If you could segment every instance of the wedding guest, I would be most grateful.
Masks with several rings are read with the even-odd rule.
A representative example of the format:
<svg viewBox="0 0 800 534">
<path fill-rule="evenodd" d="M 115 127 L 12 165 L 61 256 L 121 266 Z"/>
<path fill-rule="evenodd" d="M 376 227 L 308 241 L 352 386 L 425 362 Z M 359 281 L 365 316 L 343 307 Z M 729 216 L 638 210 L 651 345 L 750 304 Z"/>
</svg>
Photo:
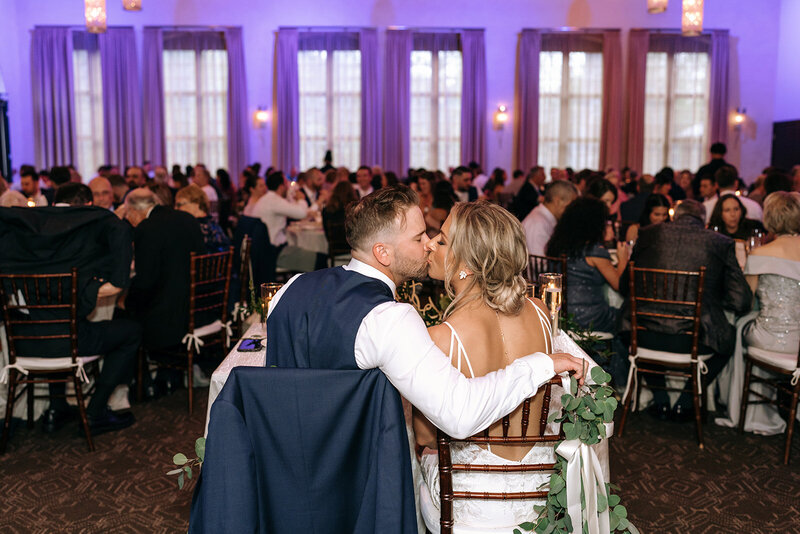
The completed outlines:
<svg viewBox="0 0 800 534">
<path fill-rule="evenodd" d="M 188 213 L 194 217 L 200 225 L 206 253 L 216 253 L 226 251 L 231 245 L 231 240 L 225 233 L 220 226 L 209 214 L 209 201 L 204 191 L 195 184 L 192 184 L 178 191 L 175 198 L 175 209 L 181 211 Z"/>
<path fill-rule="evenodd" d="M 545 248 L 559 220 L 567 207 L 578 195 L 577 187 L 568 181 L 560 180 L 549 185 L 545 191 L 544 201 L 530 212 L 522 222 L 529 254 L 541 256 L 545 254 Z"/>
<path fill-rule="evenodd" d="M 424 215 L 427 228 L 427 235 L 432 236 L 438 233 L 444 221 L 455 203 L 457 199 L 452 186 L 450 182 L 446 180 L 440 180 L 435 183 L 431 208 L 428 213 Z"/>
<path fill-rule="evenodd" d="M 736 194 L 738 183 L 738 172 L 736 168 L 731 165 L 723 165 L 714 173 L 714 179 L 718 187 L 720 196 L 727 194 Z M 746 214 L 747 218 L 761 221 L 763 217 L 761 206 L 756 202 L 743 196 L 739 198 L 746 209 Z M 707 224 L 717 202 L 717 197 L 713 197 L 703 202 L 706 212 Z"/>
<path fill-rule="evenodd" d="M 322 216 L 323 226 L 327 240 L 336 249 L 340 249 L 347 248 L 347 244 L 344 226 L 346 211 L 350 204 L 359 201 L 352 184 L 347 181 L 345 182 L 339 182 L 334 188 L 326 206 L 322 212 Z"/>
<path fill-rule="evenodd" d="M 111 182 L 106 178 L 102 176 L 98 176 L 89 181 L 89 188 L 91 189 L 93 196 L 93 205 L 104 208 L 112 211 L 114 198 Z"/>
<path fill-rule="evenodd" d="M 506 186 L 504 191 L 513 195 L 516 196 L 526 181 L 525 174 L 522 170 L 517 169 L 512 173 L 512 177 L 510 181 Z"/>
<path fill-rule="evenodd" d="M 124 177 L 119 174 L 110 174 L 108 178 L 112 188 L 113 196 L 113 206 L 115 210 L 124 202 L 124 200 L 130 189 L 125 180 Z"/>
<path fill-rule="evenodd" d="M 727 151 L 726 145 L 724 143 L 716 142 L 710 146 L 710 162 L 700 167 L 694 177 L 693 186 L 695 196 L 699 195 L 699 184 L 701 179 L 706 176 L 714 176 L 717 170 L 718 170 L 723 166 L 729 164 L 725 161 L 724 157 Z"/>
<path fill-rule="evenodd" d="M 418 189 L 417 191 L 420 201 L 420 208 L 425 216 L 431 210 L 433 203 L 434 179 L 432 174 L 426 171 L 427 172 L 420 173 L 417 179 L 417 185 Z"/>
<path fill-rule="evenodd" d="M 764 181 L 765 195 L 768 196 L 777 191 L 791 192 L 793 189 L 792 179 L 781 169 L 773 168 L 766 176 Z"/>
<path fill-rule="evenodd" d="M 454 169 L 451 176 L 451 183 L 455 194 L 459 201 L 466 202 L 477 200 L 478 196 L 478 189 L 472 185 L 473 178 L 473 174 L 467 167 L 459 166 Z"/>
<path fill-rule="evenodd" d="M 543 198 L 544 190 L 543 190 L 546 177 L 543 167 L 536 166 L 531 168 L 526 177 L 526 181 L 523 183 L 511 204 L 511 212 L 521 221 L 540 203 Z"/>
<path fill-rule="evenodd" d="M 708 228 L 712 229 L 733 239 L 747 240 L 755 231 L 764 231 L 764 227 L 759 221 L 746 218 L 747 210 L 739 196 L 728 193 L 721 196 L 715 204 L 714 208 L 708 223 Z"/>
<path fill-rule="evenodd" d="M 692 182 L 694 178 L 694 176 L 690 170 L 685 169 L 680 172 L 677 186 L 678 185 L 683 192 L 685 198 L 694 198 L 694 194 L 692 186 Z M 673 196 L 673 200 L 677 198 Z"/>
<path fill-rule="evenodd" d="M 28 200 L 28 205 L 40 207 L 49 205 L 47 200 L 40 190 L 39 181 L 39 176 L 32 167 L 29 169 L 21 170 L 20 175 L 20 182 L 21 192 Z"/>
<path fill-rule="evenodd" d="M 216 189 L 212 184 L 210 174 L 203 164 L 199 164 L 195 166 L 194 171 L 193 183 L 201 188 L 207 196 L 209 203 L 209 207 L 211 215 L 218 219 L 219 209 L 219 196 Z"/>
<path fill-rule="evenodd" d="M 264 179 L 254 174 L 249 173 L 243 186 L 242 190 L 246 196 L 247 200 L 242 212 L 243 215 L 251 217 L 255 216 L 253 212 L 257 203 L 267 192 L 267 188 Z"/>
<path fill-rule="evenodd" d="M 216 179 L 219 197 L 219 213 L 218 218 L 219 226 L 227 233 L 231 227 L 231 219 L 234 214 L 234 205 L 236 196 L 236 192 L 231 179 L 230 175 L 227 170 L 220 168 L 216 170 Z"/>
<path fill-rule="evenodd" d="M 740 315 L 749 311 L 752 295 L 736 259 L 733 240 L 705 228 L 704 205 L 688 198 L 676 206 L 672 224 L 657 224 L 642 228 L 631 258 L 637 267 L 689 271 L 699 271 L 700 267 L 706 267 L 705 276 L 699 346 L 699 354 L 714 354 L 706 363 L 709 372 L 705 377 L 710 384 L 725 365 L 733 352 L 735 343 L 735 330 L 725 317 L 724 310 Z M 652 349 L 686 354 L 692 349 L 690 336 L 675 335 L 686 331 L 686 320 L 658 318 L 656 322 L 643 316 L 638 320 L 649 329 L 638 334 L 639 346 Z M 672 418 L 683 421 L 692 419 L 693 403 L 691 394 L 683 393 L 672 408 L 665 390 L 654 389 L 654 402 L 651 413 L 660 419 Z M 656 388 L 664 386 L 664 375 L 647 375 L 646 380 Z M 652 304 L 646 307 L 642 303 L 640 307 L 644 311 L 671 313 L 670 308 Z M 621 293 L 628 294 L 628 272 L 621 283 Z"/>
<path fill-rule="evenodd" d="M 622 221 L 639 221 L 648 196 L 653 193 L 654 185 L 654 176 L 647 174 L 641 176 L 639 180 L 631 182 L 631 186 L 634 188 L 632 193 L 633 197 L 620 205 L 620 215 Z"/>
<path fill-rule="evenodd" d="M 356 192 L 361 199 L 374 191 L 372 183 L 373 176 L 371 168 L 363 164 L 356 172 L 356 184 L 357 182 Z"/>
<path fill-rule="evenodd" d="M 644 210 L 638 222 L 630 225 L 626 232 L 625 240 L 629 242 L 635 242 L 638 238 L 640 228 L 648 226 L 652 224 L 658 224 L 669 220 L 669 210 L 671 206 L 668 198 L 661 194 L 649 194 L 646 200 Z"/>
<path fill-rule="evenodd" d="M 380 177 L 381 175 L 381 188 L 383 188 L 398 185 L 399 181 L 396 174 L 390 170 L 386 172 L 381 172 Z"/>
<path fill-rule="evenodd" d="M 140 166 L 128 166 L 125 171 L 125 179 L 129 189 L 132 189 L 145 186 L 148 180 L 148 176 Z"/>
<path fill-rule="evenodd" d="M 612 210 L 617 201 L 618 195 L 617 188 L 608 180 L 604 178 L 595 178 L 586 185 L 585 196 L 597 199 L 603 202 L 606 206 L 610 215 L 617 215 Z"/>
</svg>

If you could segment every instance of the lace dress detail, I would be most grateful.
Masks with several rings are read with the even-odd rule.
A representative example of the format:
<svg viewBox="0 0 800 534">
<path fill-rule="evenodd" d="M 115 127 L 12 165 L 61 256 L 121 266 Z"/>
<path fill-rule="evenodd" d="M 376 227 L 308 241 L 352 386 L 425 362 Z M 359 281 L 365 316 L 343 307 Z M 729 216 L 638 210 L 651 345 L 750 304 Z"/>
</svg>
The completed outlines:
<svg viewBox="0 0 800 534">
<path fill-rule="evenodd" d="M 453 503 L 453 515 L 458 526 L 497 528 L 513 528 L 521 522 L 535 520 L 534 504 L 544 504 L 544 500 L 518 500 L 500 501 L 469 499 L 456 499 Z M 550 473 L 476 473 L 454 472 L 453 477 L 453 486 L 456 491 L 505 492 L 527 492 L 538 491 L 549 479 Z M 474 443 L 458 442 L 451 444 L 452 463 L 514 465 L 538 463 L 552 463 L 556 460 L 553 443 L 535 444 L 520 462 L 500 457 Z M 420 461 L 424 483 L 421 489 L 421 499 L 428 499 L 429 506 L 422 505 L 422 511 L 428 528 L 438 533 L 440 493 L 437 452 L 426 449 Z M 555 349 L 548 317 L 531 301 L 538 314 L 549 352 L 556 350 L 578 355 L 583 353 L 563 331 L 556 339 L 555 345 L 570 349 Z M 474 377 L 471 363 L 456 330 L 449 323 L 444 322 L 451 329 L 450 359 L 453 366 L 461 371 L 463 361 L 469 371 L 469 376 Z M 549 414 L 561 411 L 560 397 L 565 393 L 560 386 L 553 386 Z M 549 423 L 545 434 L 556 434 L 558 423 Z"/>
</svg>

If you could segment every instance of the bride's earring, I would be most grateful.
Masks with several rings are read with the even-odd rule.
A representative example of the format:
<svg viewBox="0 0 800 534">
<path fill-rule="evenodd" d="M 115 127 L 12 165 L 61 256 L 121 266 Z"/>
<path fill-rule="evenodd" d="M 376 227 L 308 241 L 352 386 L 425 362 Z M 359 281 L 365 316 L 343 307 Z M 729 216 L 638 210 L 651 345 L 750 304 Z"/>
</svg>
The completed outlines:
<svg viewBox="0 0 800 534">
<path fill-rule="evenodd" d="M 465 270 L 461 270 L 459 273 L 459 279 L 461 280 L 465 279 L 468 275 L 466 271 Z"/>
</svg>

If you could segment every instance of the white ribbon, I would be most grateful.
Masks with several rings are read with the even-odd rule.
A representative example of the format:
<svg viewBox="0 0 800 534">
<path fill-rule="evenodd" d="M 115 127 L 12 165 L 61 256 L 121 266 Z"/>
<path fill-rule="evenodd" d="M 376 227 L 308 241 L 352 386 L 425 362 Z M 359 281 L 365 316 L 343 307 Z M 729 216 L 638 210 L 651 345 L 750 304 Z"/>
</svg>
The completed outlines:
<svg viewBox="0 0 800 534">
<path fill-rule="evenodd" d="M 199 353 L 200 351 L 200 347 L 204 346 L 204 341 L 198 336 L 193 333 L 187 333 L 183 338 L 181 342 L 186 345 L 187 350 L 190 350 L 193 343 L 195 347 L 195 351 Z"/>
<path fill-rule="evenodd" d="M 16 364 L 9 364 L 3 367 L 0 373 L 0 383 L 5 384 L 8 382 L 8 370 L 13 368 L 27 376 L 28 374 L 28 370 L 22 367 L 15 363 Z"/>
<path fill-rule="evenodd" d="M 597 497 L 601 495 L 608 499 L 604 478 L 599 460 L 593 448 L 583 443 L 578 439 L 561 441 L 555 452 L 568 461 L 566 473 L 567 508 L 572 524 L 573 532 L 582 532 L 583 518 L 581 499 L 581 488 L 582 486 L 586 505 L 586 518 L 589 534 L 607 534 L 610 530 L 608 507 L 602 512 L 598 511 Z M 607 436 L 613 427 L 611 423 L 606 423 L 606 430 Z"/>
<path fill-rule="evenodd" d="M 248 309 L 247 305 L 239 302 L 236 302 L 233 309 L 231 316 L 233 321 L 243 321 L 247 317 L 248 313 Z"/>
<path fill-rule="evenodd" d="M 624 394 L 622 398 L 624 403 L 628 396 L 632 389 L 634 395 L 637 389 L 636 386 L 638 378 L 637 367 L 636 361 L 638 356 L 630 354 L 628 358 L 630 363 L 628 378 Z M 698 395 L 702 395 L 702 385 L 701 376 L 708 373 L 708 369 L 705 361 L 701 359 L 691 360 L 691 362 L 697 364 L 697 383 Z M 638 396 L 634 398 L 632 404 L 632 410 L 635 412 L 637 408 Z M 795 379 L 795 384 L 797 379 Z"/>
<path fill-rule="evenodd" d="M 227 348 L 230 344 L 230 338 L 231 338 L 233 334 L 231 326 L 232 326 L 232 322 L 233 321 L 229 320 L 222 325 L 225 330 L 226 336 L 226 346 Z"/>
<path fill-rule="evenodd" d="M 800 381 L 800 367 L 799 367 L 794 370 L 792 374 L 791 385 L 793 386 L 797 385 L 798 381 Z"/>
</svg>

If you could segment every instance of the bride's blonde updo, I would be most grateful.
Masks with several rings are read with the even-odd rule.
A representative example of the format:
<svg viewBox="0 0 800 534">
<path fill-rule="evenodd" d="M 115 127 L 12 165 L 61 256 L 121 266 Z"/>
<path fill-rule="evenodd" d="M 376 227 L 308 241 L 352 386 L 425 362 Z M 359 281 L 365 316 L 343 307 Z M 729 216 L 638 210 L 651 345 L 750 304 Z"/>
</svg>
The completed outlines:
<svg viewBox="0 0 800 534">
<path fill-rule="evenodd" d="M 522 275 L 528 264 L 527 247 L 521 223 L 507 210 L 482 200 L 469 203 L 457 203 L 450 212 L 449 249 L 445 264 L 445 286 L 448 294 L 453 300 L 445 312 L 445 318 L 452 314 L 457 308 L 478 297 L 491 308 L 504 314 L 515 315 L 521 311 L 524 303 L 526 283 Z M 451 281 L 457 277 L 462 265 L 474 274 L 468 278 L 469 285 L 455 298 Z M 475 287 L 479 288 L 477 294 L 470 295 Z"/>
</svg>

